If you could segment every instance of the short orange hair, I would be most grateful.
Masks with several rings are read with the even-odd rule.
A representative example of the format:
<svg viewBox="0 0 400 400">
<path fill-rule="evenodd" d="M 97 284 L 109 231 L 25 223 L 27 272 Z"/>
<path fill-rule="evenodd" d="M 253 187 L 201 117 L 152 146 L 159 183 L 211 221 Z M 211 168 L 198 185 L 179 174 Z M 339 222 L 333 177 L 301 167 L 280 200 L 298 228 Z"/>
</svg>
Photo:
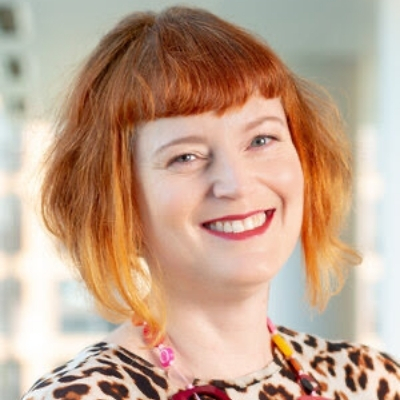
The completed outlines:
<svg viewBox="0 0 400 400">
<path fill-rule="evenodd" d="M 301 238 L 311 304 L 323 307 L 334 290 L 342 286 L 347 266 L 361 262 L 359 255 L 339 239 L 341 225 L 348 209 L 351 189 L 351 161 L 349 148 L 335 107 L 326 95 L 294 75 L 262 40 L 204 10 L 174 6 L 160 13 L 135 13 L 125 18 L 103 38 L 80 72 L 60 119 L 54 143 L 48 154 L 42 192 L 42 213 L 47 227 L 61 242 L 69 252 L 89 290 L 103 308 L 123 318 L 135 314 L 138 319 L 147 321 L 151 327 L 162 331 L 166 318 L 159 314 L 160 307 L 159 284 L 143 266 L 139 257 L 143 249 L 143 230 L 137 202 L 137 178 L 134 168 L 134 138 L 138 124 L 159 118 L 195 114 L 213 110 L 220 113 L 232 107 L 243 105 L 251 95 L 258 93 L 267 98 L 280 97 L 286 114 L 293 141 L 299 155 L 305 178 L 304 211 Z M 144 294 L 141 285 L 153 288 Z"/>
</svg>

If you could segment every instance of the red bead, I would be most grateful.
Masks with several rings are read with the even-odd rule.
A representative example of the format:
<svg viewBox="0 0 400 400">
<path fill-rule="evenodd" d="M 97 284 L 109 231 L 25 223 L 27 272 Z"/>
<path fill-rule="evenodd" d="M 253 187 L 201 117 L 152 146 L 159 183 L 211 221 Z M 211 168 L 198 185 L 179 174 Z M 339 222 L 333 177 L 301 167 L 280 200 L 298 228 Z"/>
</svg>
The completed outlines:
<svg viewBox="0 0 400 400">
<path fill-rule="evenodd" d="M 143 335 L 146 340 L 150 338 L 150 329 L 148 325 L 146 323 L 143 327 Z"/>
</svg>

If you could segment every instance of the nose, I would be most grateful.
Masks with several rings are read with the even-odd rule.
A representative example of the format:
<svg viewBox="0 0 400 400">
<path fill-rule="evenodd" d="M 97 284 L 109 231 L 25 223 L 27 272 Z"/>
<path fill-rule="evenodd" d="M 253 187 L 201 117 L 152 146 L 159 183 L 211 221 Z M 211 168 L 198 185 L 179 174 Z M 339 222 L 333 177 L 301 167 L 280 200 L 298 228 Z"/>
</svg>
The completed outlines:
<svg viewBox="0 0 400 400">
<path fill-rule="evenodd" d="M 229 157 L 225 154 L 214 158 L 209 168 L 210 190 L 213 196 L 217 198 L 228 198 L 233 199 L 240 198 L 243 194 L 249 190 L 251 183 L 251 178 L 248 167 L 242 162 L 236 158 Z"/>
</svg>

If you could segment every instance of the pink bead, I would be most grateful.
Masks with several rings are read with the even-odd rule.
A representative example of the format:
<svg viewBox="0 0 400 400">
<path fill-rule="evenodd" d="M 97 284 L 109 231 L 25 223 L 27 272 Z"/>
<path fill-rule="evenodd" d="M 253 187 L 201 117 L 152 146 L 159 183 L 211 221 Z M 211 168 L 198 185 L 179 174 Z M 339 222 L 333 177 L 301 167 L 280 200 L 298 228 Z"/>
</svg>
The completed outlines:
<svg viewBox="0 0 400 400">
<path fill-rule="evenodd" d="M 164 346 L 160 346 L 159 349 L 159 356 L 160 362 L 163 368 L 167 368 L 171 365 L 175 358 L 174 353 L 172 348 Z"/>
<path fill-rule="evenodd" d="M 270 332 L 270 333 L 274 333 L 276 330 L 276 328 L 272 321 L 268 318 L 267 319 L 267 325 Z"/>
</svg>

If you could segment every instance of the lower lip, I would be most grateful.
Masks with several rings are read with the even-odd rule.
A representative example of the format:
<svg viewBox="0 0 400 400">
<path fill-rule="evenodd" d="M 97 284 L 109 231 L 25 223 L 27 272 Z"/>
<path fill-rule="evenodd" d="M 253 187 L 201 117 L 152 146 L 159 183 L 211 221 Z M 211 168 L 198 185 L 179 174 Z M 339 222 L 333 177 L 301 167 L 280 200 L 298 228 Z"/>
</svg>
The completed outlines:
<svg viewBox="0 0 400 400">
<path fill-rule="evenodd" d="M 248 239 L 263 234 L 268 228 L 273 218 L 275 210 L 266 212 L 266 220 L 263 225 L 252 230 L 237 233 L 231 232 L 230 233 L 226 232 L 217 231 L 205 228 L 207 232 L 213 235 L 224 239 L 235 240 L 239 241 Z"/>
</svg>

